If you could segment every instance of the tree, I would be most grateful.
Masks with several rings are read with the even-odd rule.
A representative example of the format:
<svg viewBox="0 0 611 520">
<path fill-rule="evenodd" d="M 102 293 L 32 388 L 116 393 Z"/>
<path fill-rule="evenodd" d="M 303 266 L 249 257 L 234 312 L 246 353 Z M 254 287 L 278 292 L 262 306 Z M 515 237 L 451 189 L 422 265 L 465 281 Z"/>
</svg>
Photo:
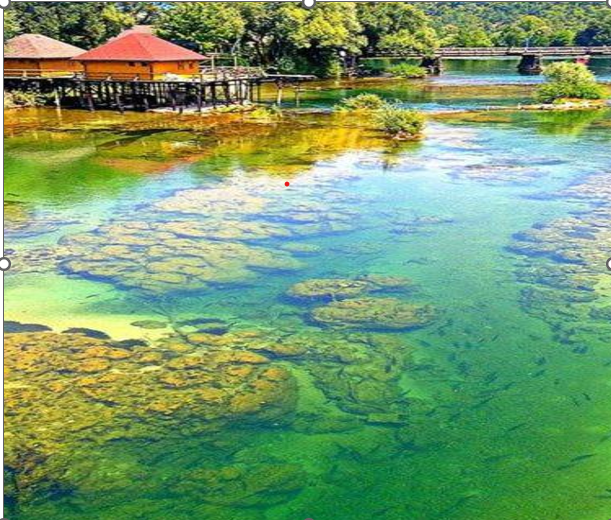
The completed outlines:
<svg viewBox="0 0 611 520">
<path fill-rule="evenodd" d="M 383 3 L 367 3 L 359 4 L 359 12 L 364 35 L 367 39 L 368 52 L 373 53 L 380 50 L 402 54 L 413 52 L 431 53 L 439 44 L 435 30 L 431 26 L 429 17 L 418 7 L 403 2 L 397 3 L 385 2 Z"/>
<path fill-rule="evenodd" d="M 195 2 L 193 3 L 175 3 L 161 13 L 156 25 L 159 36 L 173 40 L 194 43 L 201 52 L 230 52 L 244 35 L 245 23 L 238 8 L 228 3 L 204 2 Z"/>
<path fill-rule="evenodd" d="M 498 41 L 501 45 L 514 46 L 529 46 L 534 47 L 550 45 L 552 29 L 546 21 L 536 16 L 527 15 L 519 18 L 514 24 L 506 26 L 499 36 Z"/>
<path fill-rule="evenodd" d="M 466 47 L 491 47 L 493 44 L 491 37 L 483 28 L 475 26 L 469 25 L 467 26 L 461 26 L 456 28 L 454 33 L 447 36 L 443 41 L 443 46 Z"/>
<path fill-rule="evenodd" d="M 125 2 L 118 2 L 118 6 L 119 10 L 131 16 L 134 20 L 136 24 L 145 25 L 150 25 L 157 21 L 165 4 L 158 2 L 152 2 L 142 1 Z"/>
<path fill-rule="evenodd" d="M 601 85 L 598 84 L 594 75 L 584 64 L 567 62 L 557 62 L 549 65 L 544 68 L 543 72 L 547 82 L 539 87 L 536 94 L 538 100 L 545 103 L 552 103 L 558 100 L 565 99 L 580 99 L 595 100 L 605 98 L 605 93 Z"/>
<path fill-rule="evenodd" d="M 21 27 L 18 19 L 15 13 L 12 9 L 4 10 L 3 14 L 4 18 L 4 42 L 5 42 L 20 33 Z"/>
<path fill-rule="evenodd" d="M 413 33 L 408 30 L 401 30 L 393 34 L 386 35 L 379 41 L 379 49 L 382 51 L 400 55 L 408 55 L 414 53 L 425 55 L 431 55 L 439 46 L 439 42 L 435 30 L 428 26 Z"/>
<path fill-rule="evenodd" d="M 242 43 L 241 50 L 257 64 L 282 71 L 312 73 L 325 76 L 339 69 L 344 56 L 355 55 L 360 53 L 365 41 L 361 34 L 363 28 L 359 23 L 355 4 L 351 2 L 341 3 L 321 3 L 311 10 L 306 10 L 291 2 L 266 2 L 260 3 L 247 2 L 238 4 L 245 23 L 245 33 Z"/>
<path fill-rule="evenodd" d="M 89 48 L 96 46 L 115 36 L 124 29 L 133 25 L 134 20 L 130 15 L 120 11 L 116 5 L 110 3 L 96 2 L 55 3 L 47 2 L 42 3 L 34 2 L 14 2 L 12 7 L 19 24 L 19 32 L 26 33 L 39 33 L 80 47 Z"/>
<path fill-rule="evenodd" d="M 600 46 L 611 45 L 611 13 L 607 10 L 599 17 L 591 22 L 588 26 L 577 35 L 576 39 L 577 45 Z"/>
</svg>

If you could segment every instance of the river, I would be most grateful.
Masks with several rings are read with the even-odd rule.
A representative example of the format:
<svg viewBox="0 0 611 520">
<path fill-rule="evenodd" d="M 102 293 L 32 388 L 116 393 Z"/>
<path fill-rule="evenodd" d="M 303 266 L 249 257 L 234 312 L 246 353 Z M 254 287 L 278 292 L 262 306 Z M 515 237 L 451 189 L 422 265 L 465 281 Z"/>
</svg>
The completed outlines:
<svg viewBox="0 0 611 520">
<path fill-rule="evenodd" d="M 441 108 L 457 113 L 432 113 L 422 142 L 397 144 L 382 138 L 366 121 L 322 113 L 293 113 L 290 99 L 283 119 L 267 121 L 239 115 L 188 116 L 32 109 L 5 114 L 5 193 L 6 245 L 15 261 L 5 283 L 5 320 L 10 320 L 7 408 L 10 519 L 312 519 L 603 520 L 609 517 L 611 450 L 609 279 L 604 263 L 611 208 L 611 117 L 607 110 L 566 113 L 457 110 L 527 102 L 533 87 L 507 83 L 493 65 L 484 73 L 477 61 L 434 80 L 407 82 L 387 80 L 310 84 L 300 98 L 301 108 L 328 108 L 343 96 L 368 91 L 432 112 Z"/>
</svg>

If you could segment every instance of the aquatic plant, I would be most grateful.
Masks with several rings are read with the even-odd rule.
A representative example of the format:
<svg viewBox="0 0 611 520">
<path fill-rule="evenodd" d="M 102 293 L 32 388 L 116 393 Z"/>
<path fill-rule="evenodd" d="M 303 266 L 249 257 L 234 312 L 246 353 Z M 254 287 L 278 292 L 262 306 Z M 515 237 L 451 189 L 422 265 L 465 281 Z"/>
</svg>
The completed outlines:
<svg viewBox="0 0 611 520">
<path fill-rule="evenodd" d="M 416 138 L 420 136 L 425 126 L 425 120 L 423 115 L 419 112 L 403 108 L 396 104 L 386 104 L 376 112 L 375 117 L 376 124 L 382 131 L 396 139 L 403 139 Z"/>
<path fill-rule="evenodd" d="M 359 95 L 342 99 L 340 103 L 335 106 L 336 111 L 343 111 L 351 112 L 358 111 L 373 111 L 381 109 L 386 105 L 386 101 L 376 94 L 359 94 Z"/>
<path fill-rule="evenodd" d="M 389 68 L 388 72 L 394 76 L 407 79 L 416 79 L 423 78 L 427 76 L 427 69 L 416 65 L 405 63 L 400 63 Z"/>
<path fill-rule="evenodd" d="M 599 100 L 607 97 L 605 90 L 597 81 L 593 73 L 589 71 L 586 65 L 581 63 L 557 62 L 544 67 L 543 72 L 547 82 L 539 87 L 536 92 L 536 99 L 543 103 L 552 103 L 564 100 L 576 99 L 585 100 Z"/>
</svg>

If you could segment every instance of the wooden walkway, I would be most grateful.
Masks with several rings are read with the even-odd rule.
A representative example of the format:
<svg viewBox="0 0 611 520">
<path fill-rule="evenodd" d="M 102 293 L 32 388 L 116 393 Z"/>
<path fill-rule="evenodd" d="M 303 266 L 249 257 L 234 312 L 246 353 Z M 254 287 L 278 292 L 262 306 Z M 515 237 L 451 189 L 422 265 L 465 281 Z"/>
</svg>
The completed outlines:
<svg viewBox="0 0 611 520">
<path fill-rule="evenodd" d="M 20 90 L 49 96 L 52 102 L 61 107 L 74 107 L 94 110 L 99 108 L 144 111 L 154 108 L 170 107 L 175 110 L 182 110 L 189 107 L 201 110 L 205 107 L 209 107 L 261 101 L 261 86 L 265 83 L 274 83 L 278 90 L 277 100 L 281 103 L 283 87 L 298 87 L 302 82 L 315 79 L 315 76 L 297 75 L 245 75 L 225 76 L 220 79 L 209 79 L 204 75 L 187 79 L 143 80 L 134 77 L 97 79 L 86 78 L 74 73 L 41 73 L 37 71 L 15 71 L 5 70 L 4 85 L 6 91 Z"/>
</svg>

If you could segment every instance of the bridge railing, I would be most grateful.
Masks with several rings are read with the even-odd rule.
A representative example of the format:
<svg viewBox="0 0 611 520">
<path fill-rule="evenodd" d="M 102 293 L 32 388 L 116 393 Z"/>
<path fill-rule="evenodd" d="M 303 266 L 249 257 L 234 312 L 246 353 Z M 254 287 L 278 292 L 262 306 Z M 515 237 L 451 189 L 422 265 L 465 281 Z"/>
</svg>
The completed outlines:
<svg viewBox="0 0 611 520">
<path fill-rule="evenodd" d="M 556 56 L 560 57 L 565 56 L 598 55 L 611 56 L 611 46 L 594 46 L 590 47 L 584 46 L 562 47 L 538 47 L 516 46 L 510 46 L 506 47 L 443 47 L 438 49 L 434 52 L 435 56 L 442 57 L 462 57 L 466 58 L 473 57 L 500 56 L 522 56 L 526 54 L 534 54 L 544 56 Z M 376 56 L 381 57 L 393 57 L 416 58 L 422 57 L 422 53 L 412 52 L 405 53 L 377 53 Z"/>
</svg>

